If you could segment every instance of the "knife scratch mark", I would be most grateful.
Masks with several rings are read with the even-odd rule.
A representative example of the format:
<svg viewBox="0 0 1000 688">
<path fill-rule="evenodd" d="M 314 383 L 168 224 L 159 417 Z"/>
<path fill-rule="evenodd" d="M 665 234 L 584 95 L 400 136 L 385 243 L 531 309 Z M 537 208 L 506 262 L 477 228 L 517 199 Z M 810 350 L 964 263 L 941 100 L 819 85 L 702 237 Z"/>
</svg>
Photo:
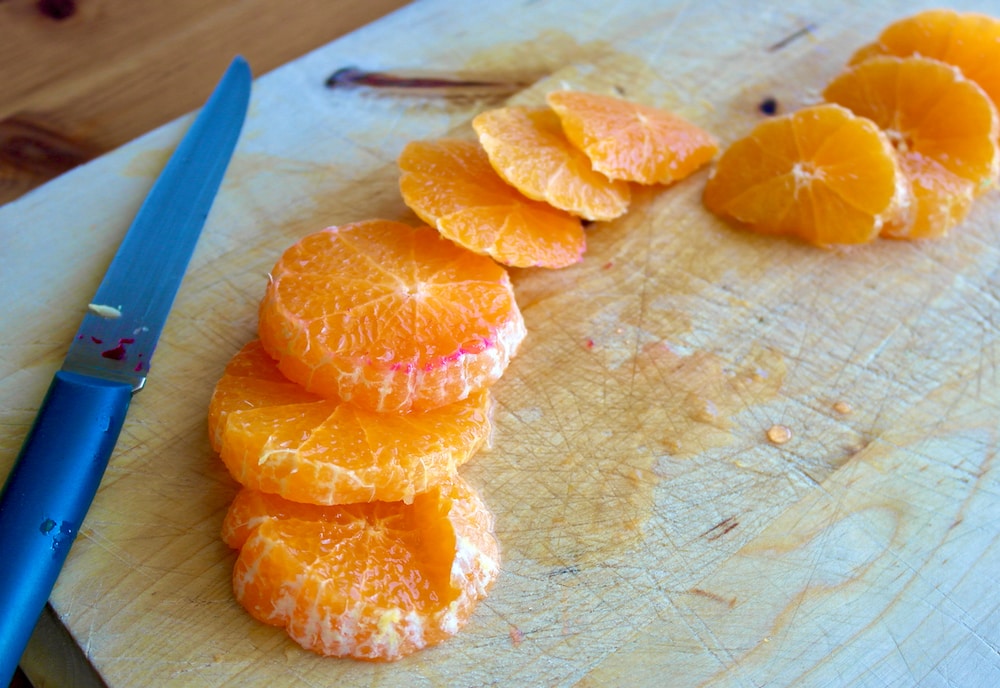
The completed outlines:
<svg viewBox="0 0 1000 688">
<path fill-rule="evenodd" d="M 579 566 L 575 565 L 567 565 L 555 569 L 549 572 L 547 575 L 549 577 L 564 575 L 569 574 L 579 574 L 580 570 Z"/>
<path fill-rule="evenodd" d="M 706 598 L 724 605 L 731 609 L 735 607 L 738 601 L 735 596 L 727 598 L 717 593 L 695 587 L 690 589 L 688 592 L 692 594 Z"/>
<path fill-rule="evenodd" d="M 804 36 L 813 34 L 817 27 L 814 23 L 810 23 L 788 35 L 766 48 L 767 52 L 775 52 L 787 46 L 796 40 Z"/>
<path fill-rule="evenodd" d="M 468 74 L 443 70 L 437 71 L 368 71 L 353 67 L 345 67 L 337 70 L 326 79 L 326 88 L 352 88 L 363 87 L 393 94 L 448 97 L 459 96 L 488 95 L 499 96 L 510 95 L 528 86 L 543 75 L 519 76 L 510 76 L 487 74 Z"/>
<path fill-rule="evenodd" d="M 668 47 L 668 40 L 675 32 L 681 21 L 687 14 L 691 4 L 690 0 L 680 7 L 667 26 L 666 26 L 659 32 L 660 38 L 656 47 L 651 53 L 649 60 L 651 64 L 657 64 L 659 55 L 664 49 Z"/>
<path fill-rule="evenodd" d="M 721 641 L 711 627 L 697 612 L 681 602 L 672 595 L 667 595 L 666 599 L 669 605 L 681 620 L 693 637 L 698 639 L 709 656 L 716 661 L 721 669 L 731 666 L 736 662 L 736 658 L 732 650 L 726 647 L 725 643 Z"/>
<path fill-rule="evenodd" d="M 739 521 L 737 521 L 735 516 L 731 516 L 724 519 L 714 526 L 701 534 L 702 537 L 705 537 L 709 540 L 715 540 L 720 538 L 739 526 Z"/>
</svg>

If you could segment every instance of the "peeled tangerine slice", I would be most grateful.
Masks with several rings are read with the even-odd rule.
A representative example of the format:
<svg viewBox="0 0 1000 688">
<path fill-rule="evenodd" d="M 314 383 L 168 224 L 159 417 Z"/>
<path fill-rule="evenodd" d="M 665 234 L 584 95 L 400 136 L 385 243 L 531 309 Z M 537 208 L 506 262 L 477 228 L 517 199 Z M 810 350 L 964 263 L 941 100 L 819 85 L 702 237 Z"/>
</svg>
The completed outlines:
<svg viewBox="0 0 1000 688">
<path fill-rule="evenodd" d="M 609 220 L 623 215 L 628 209 L 632 191 L 625 181 L 611 179 L 593 170 L 591 160 L 566 138 L 557 115 L 549 108 L 532 108 L 512 106 L 484 111 L 474 118 L 472 124 L 492 166 L 502 178 L 526 196 L 588 220 Z"/>
<path fill-rule="evenodd" d="M 258 333 L 264 348 L 287 377 L 319 396 L 342 399 L 372 411 L 385 412 L 428 410 L 459 401 L 492 385 L 500 378 L 527 332 L 507 271 L 490 258 L 473 253 L 443 238 L 435 229 L 382 220 L 371 220 L 330 228 L 311 234 L 289 248 L 273 268 L 259 311 Z"/>
<path fill-rule="evenodd" d="M 729 217 L 761 233 L 796 236 L 821 246 L 870 242 L 909 203 L 909 188 L 887 136 L 871 121 L 855 115 L 840 105 L 823 104 L 762 121 L 745 137 L 734 142 L 720 157 L 706 184 L 703 197 L 706 207 L 717 215 Z"/>
<path fill-rule="evenodd" d="M 572 144 L 584 152 L 592 162 L 594 169 L 610 178 L 646 184 L 669 184 L 683 179 L 711 161 L 719 149 L 716 140 L 705 131 L 668 111 L 604 95 L 577 91 L 556 91 L 547 94 L 547 102 L 559 117 L 565 134 Z"/>
<path fill-rule="evenodd" d="M 857 50 L 850 60 L 852 65 L 877 55 L 889 55 L 901 57 L 919 56 L 939 60 L 958 67 L 967 78 L 977 83 L 990 97 L 996 106 L 1000 109 L 1000 19 L 980 13 L 940 8 L 921 11 L 891 23 L 882 30 L 876 41 Z"/>
<path fill-rule="evenodd" d="M 560 268 L 579 262 L 585 250 L 584 230 L 580 219 L 542 202 L 529 199 L 503 180 L 493 169 L 484 150 L 474 141 L 444 139 L 433 141 L 414 141 L 405 146 L 398 162 L 401 171 L 400 188 L 404 202 L 426 223 L 436 228 L 446 238 L 474 252 L 490 256 L 503 264 L 518 267 L 537 267 Z"/>
<path fill-rule="evenodd" d="M 393 661 L 453 636 L 468 620 L 479 601 L 484 598 L 499 573 L 499 548 L 493 532 L 493 518 L 476 491 L 459 477 L 416 497 L 412 503 L 382 502 L 337 506 L 319 506 L 295 503 L 251 490 L 243 489 L 232 503 L 223 524 L 223 540 L 239 552 L 233 572 L 235 598 L 257 621 L 281 627 L 302 647 L 322 655 L 378 661 Z"/>
<path fill-rule="evenodd" d="M 849 68 L 831 81 L 822 94 L 825 99 L 848 108 L 857 115 L 868 118 L 885 131 L 898 154 L 902 169 L 912 185 L 914 201 L 908 213 L 882 230 L 885 236 L 910 239 L 942 237 L 966 217 L 976 196 L 995 185 L 1000 164 L 1000 153 L 997 146 L 998 123 L 996 109 L 989 97 L 977 84 L 967 78 L 954 66 L 923 57 L 874 56 Z"/>
<path fill-rule="evenodd" d="M 476 392 L 464 400 L 428 411 L 381 415 L 338 400 L 327 400 L 312 394 L 282 376 L 275 363 L 255 339 L 234 356 L 216 386 L 209 408 L 210 439 L 233 477 L 242 485 L 294 501 L 328 505 L 380 500 L 413 502 L 414 496 L 454 477 L 460 465 L 466 463 L 488 440 L 491 429 L 489 391 Z"/>
</svg>

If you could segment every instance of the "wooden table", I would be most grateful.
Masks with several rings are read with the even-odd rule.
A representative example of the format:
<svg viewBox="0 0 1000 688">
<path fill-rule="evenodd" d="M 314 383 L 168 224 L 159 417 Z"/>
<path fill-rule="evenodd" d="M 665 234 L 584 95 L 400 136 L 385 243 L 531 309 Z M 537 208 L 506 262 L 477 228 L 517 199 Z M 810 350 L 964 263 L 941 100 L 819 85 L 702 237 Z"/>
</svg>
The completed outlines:
<svg viewBox="0 0 1000 688">
<path fill-rule="evenodd" d="M 0 204 L 11 200 L 75 166 L 111 150 L 202 105 L 202 96 L 235 53 L 247 57 L 258 76 L 406 4 L 405 0 L 231 0 L 220 2 L 192 0 L 8 0 L 0 3 L 0 158 Z"/>
<path fill-rule="evenodd" d="M 337 67 L 472 69 L 545 75 L 513 100 L 538 104 L 549 89 L 568 87 L 613 93 L 674 110 L 731 142 L 766 116 L 758 106 L 773 97 L 780 113 L 811 101 L 853 51 L 887 22 L 931 3 L 905 0 L 648 2 L 641 0 L 495 0 L 461 13 L 447 0 L 421 0 L 257 79 L 248 123 L 164 333 L 147 386 L 133 403 L 125 431 L 50 602 L 111 688 L 139 685 L 191 687 L 536 685 L 819 686 L 1000 685 L 1000 429 L 1000 191 L 986 193 L 963 226 L 944 242 L 878 242 L 854 249 L 828 251 L 735 229 L 707 213 L 700 201 L 707 170 L 669 189 L 639 190 L 625 218 L 589 227 L 586 259 L 565 271 L 517 270 L 511 273 L 529 331 L 523 347 L 496 388 L 495 443 L 462 470 L 495 512 L 504 561 L 499 581 L 466 629 L 449 642 L 393 665 L 374 665 L 317 658 L 249 618 L 232 599 L 229 578 L 234 555 L 219 541 L 219 526 L 236 488 L 207 443 L 204 408 L 226 360 L 255 333 L 255 311 L 268 271 L 288 244 L 327 225 L 378 217 L 415 221 L 398 196 L 396 156 L 408 140 L 469 134 L 469 119 L 497 101 L 428 98 L 325 89 L 323 80 Z M 136 208 L 190 120 L 183 116 L 0 208 L 5 297 L 0 308 L 0 472 L 12 460 L 93 289 Z M 771 443 L 766 430 L 777 423 L 792 429 L 790 442 Z M 962 8 L 989 10 L 992 3 L 962 0 Z M 205 57 L 206 82 L 222 72 Z M 205 36 L 194 32 L 189 48 L 197 51 Z"/>
</svg>

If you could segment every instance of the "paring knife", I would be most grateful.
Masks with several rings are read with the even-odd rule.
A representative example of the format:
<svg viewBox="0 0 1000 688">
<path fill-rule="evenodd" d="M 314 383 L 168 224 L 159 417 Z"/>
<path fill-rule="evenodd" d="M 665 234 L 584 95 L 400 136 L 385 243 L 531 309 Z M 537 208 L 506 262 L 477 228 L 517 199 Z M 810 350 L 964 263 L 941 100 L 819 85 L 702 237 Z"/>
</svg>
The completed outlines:
<svg viewBox="0 0 1000 688">
<path fill-rule="evenodd" d="M 242 129 L 250 97 L 252 77 L 247 61 L 237 56 L 183 138 L 137 214 L 90 305 L 60 370 L 56 374 L 0 496 L 0 686 L 8 685 L 97 490 L 121 430 L 132 395 L 143 387 L 154 349 Z"/>
</svg>

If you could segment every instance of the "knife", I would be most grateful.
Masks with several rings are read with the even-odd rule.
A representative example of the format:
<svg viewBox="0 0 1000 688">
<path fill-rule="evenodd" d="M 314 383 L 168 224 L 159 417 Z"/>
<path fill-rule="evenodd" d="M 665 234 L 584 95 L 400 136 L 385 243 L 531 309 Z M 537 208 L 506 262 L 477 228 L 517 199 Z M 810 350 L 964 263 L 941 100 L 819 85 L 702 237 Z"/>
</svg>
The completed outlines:
<svg viewBox="0 0 1000 688">
<path fill-rule="evenodd" d="M 38 414 L 0 494 L 0 672 L 0 687 L 9 683 L 99 485 L 123 425 L 132 395 L 143 387 L 156 344 L 242 129 L 250 96 L 252 75 L 245 59 L 236 57 L 168 162 L 133 221 L 89 306 L 61 368 L 56 372 Z"/>
</svg>

